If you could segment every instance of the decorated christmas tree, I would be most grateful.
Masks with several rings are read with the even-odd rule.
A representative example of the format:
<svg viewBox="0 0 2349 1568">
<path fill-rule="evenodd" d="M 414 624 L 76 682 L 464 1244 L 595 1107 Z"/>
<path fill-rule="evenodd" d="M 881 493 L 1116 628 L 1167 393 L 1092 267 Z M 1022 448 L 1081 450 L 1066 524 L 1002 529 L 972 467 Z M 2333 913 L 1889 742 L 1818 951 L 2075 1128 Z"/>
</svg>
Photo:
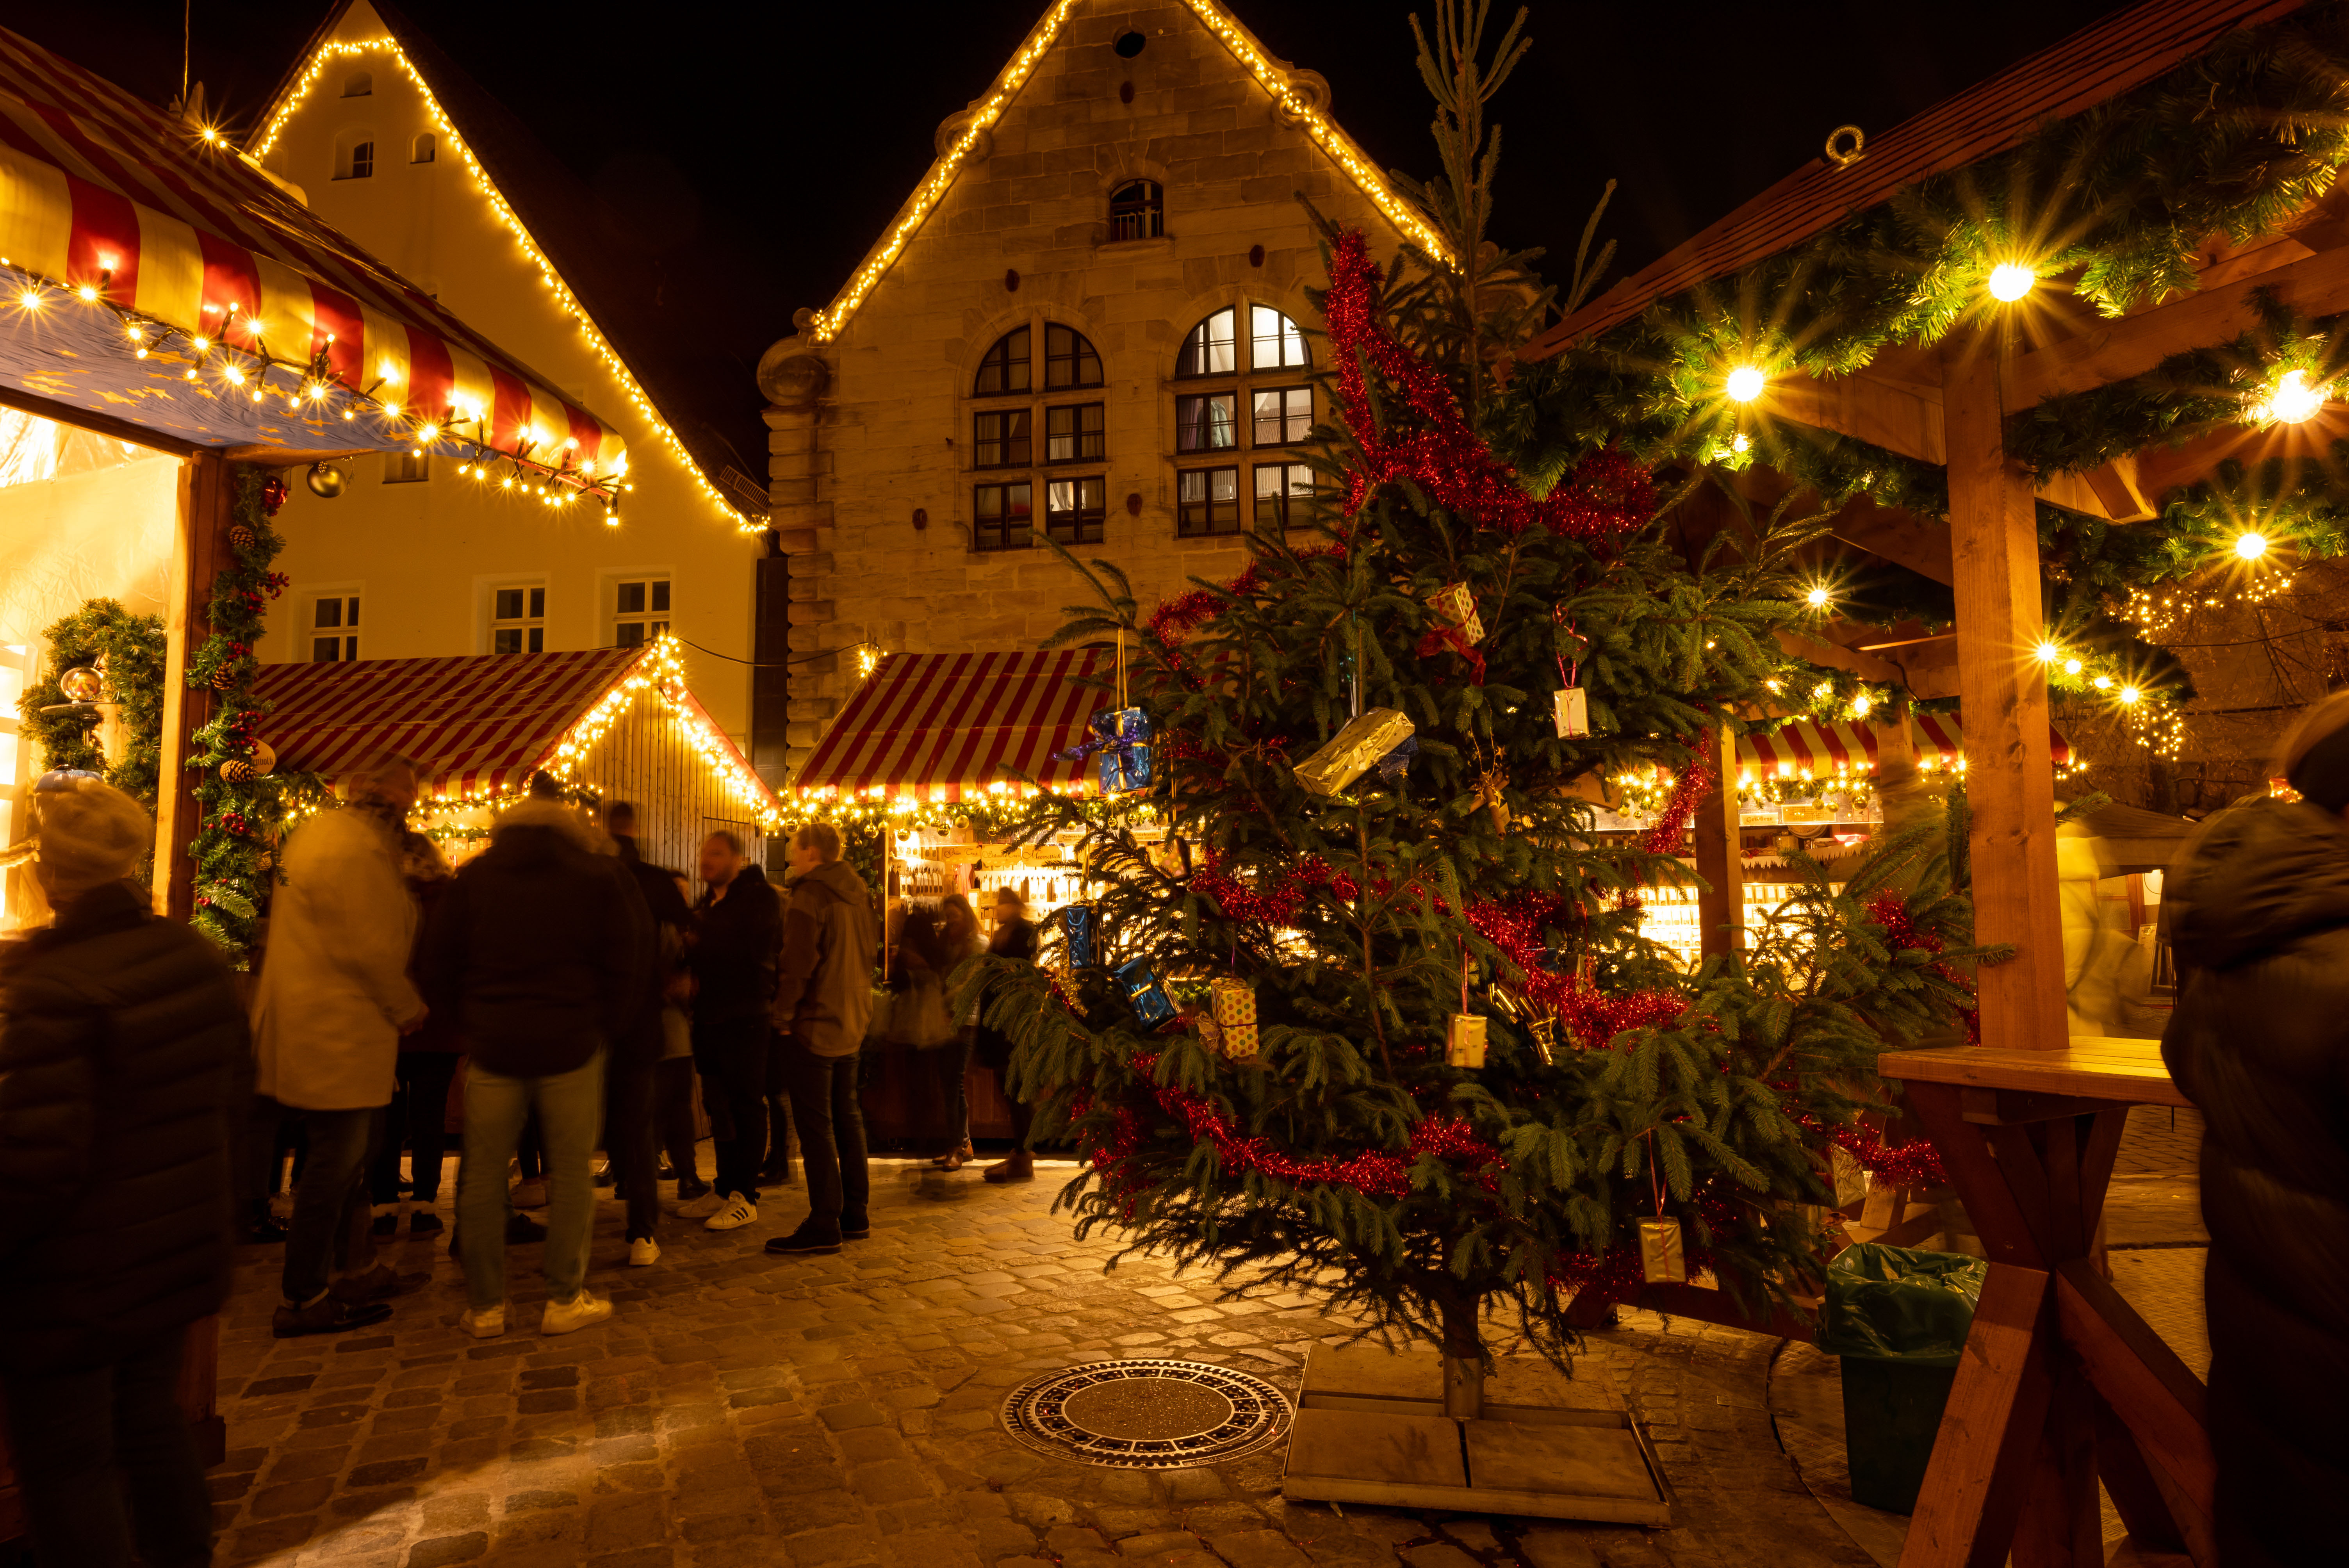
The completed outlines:
<svg viewBox="0 0 2349 1568">
<path fill-rule="evenodd" d="M 1340 419 L 1319 433 L 1329 502 L 1312 524 L 1251 535 L 1246 573 L 1148 607 L 1108 563 L 1080 567 L 1101 594 L 1059 636 L 1127 649 L 1127 708 L 1101 727 L 1104 781 L 1153 806 L 1164 840 L 1048 799 L 1031 830 L 1081 829 L 1093 896 L 1061 918 L 1043 969 L 975 959 L 957 977 L 1018 1044 L 1014 1086 L 1040 1103 L 1039 1136 L 1073 1140 L 1085 1164 L 1063 1197 L 1078 1222 L 1223 1271 L 1236 1288 L 1294 1286 L 1446 1356 L 1448 1407 L 1471 1415 L 1495 1326 L 1562 1358 L 1567 1300 L 1708 1271 L 1756 1314 L 1816 1270 L 1831 1145 L 1878 1166 L 1896 1160 L 1864 1125 L 1877 1052 L 1950 1024 L 1969 1002 L 1956 969 L 1971 923 L 1930 828 L 1886 841 L 1835 892 L 1822 879 L 1744 947 L 1688 970 L 1640 934 L 1640 890 L 1693 880 L 1678 855 L 1692 810 L 1713 789 L 1720 729 L 1764 717 L 1789 670 L 1774 634 L 1805 614 L 1794 556 L 1816 525 L 1780 517 L 1700 550 L 1673 523 L 1672 504 L 1705 469 L 1664 478 L 1600 442 L 1561 450 L 1556 381 L 1508 375 L 1509 350 L 1542 324 L 1551 302 L 1529 265 L 1484 241 L 1494 156 L 1482 109 L 1525 47 L 1513 26 L 1489 68 L 1478 60 L 1482 10 L 1445 6 L 1421 67 L 1437 98 L 1445 176 L 1419 193 L 1448 241 L 1444 257 L 1406 250 L 1382 272 L 1359 232 L 1330 233 L 1323 379 Z M 1593 809 L 1613 779 L 1661 769 L 1671 780 L 1654 827 L 1635 839 L 1596 832 Z"/>
</svg>

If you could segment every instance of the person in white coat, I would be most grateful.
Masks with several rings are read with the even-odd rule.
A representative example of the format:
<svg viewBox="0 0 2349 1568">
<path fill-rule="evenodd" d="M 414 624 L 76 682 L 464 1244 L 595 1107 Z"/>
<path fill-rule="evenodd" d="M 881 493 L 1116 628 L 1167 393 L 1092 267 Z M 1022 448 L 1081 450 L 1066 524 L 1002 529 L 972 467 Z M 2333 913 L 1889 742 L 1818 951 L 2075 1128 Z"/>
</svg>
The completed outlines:
<svg viewBox="0 0 2349 1568">
<path fill-rule="evenodd" d="M 428 1009 L 407 973 L 419 915 L 400 872 L 398 833 L 418 793 L 414 767 L 400 758 L 381 758 L 343 779 L 344 806 L 316 813 L 288 837 L 281 861 L 284 878 L 272 901 L 267 949 L 253 1006 L 257 1091 L 267 1100 L 302 1116 L 308 1150 L 285 1244 L 282 1304 L 273 1322 L 276 1337 L 341 1331 L 388 1318 L 397 1281 L 388 1268 L 372 1265 L 366 1175 L 372 1149 L 384 1136 L 384 1111 L 393 1097 L 398 1039 L 420 1026 Z"/>
</svg>

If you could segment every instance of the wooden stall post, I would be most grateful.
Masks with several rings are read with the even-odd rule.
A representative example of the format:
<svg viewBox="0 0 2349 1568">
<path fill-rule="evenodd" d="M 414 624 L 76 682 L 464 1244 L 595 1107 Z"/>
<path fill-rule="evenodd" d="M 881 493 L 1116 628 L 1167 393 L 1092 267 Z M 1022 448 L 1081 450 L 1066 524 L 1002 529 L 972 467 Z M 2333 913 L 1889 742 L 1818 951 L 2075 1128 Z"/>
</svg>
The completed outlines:
<svg viewBox="0 0 2349 1568">
<path fill-rule="evenodd" d="M 2002 449 L 2002 351 L 1991 335 L 1957 334 L 1944 353 L 1943 391 L 1960 682 L 1967 758 L 1966 790 L 1972 813 L 1970 843 L 1978 942 L 2014 945 L 2013 959 L 1978 971 L 1982 1036 L 1984 1045 L 2014 1048 L 2062 1049 L 2068 1039 L 2058 905 L 2048 698 L 2035 652 L 2044 634 L 2033 487 L 2028 475 Z"/>
<path fill-rule="evenodd" d="M 1702 953 L 1705 957 L 1737 953 L 1744 947 L 1745 900 L 1738 794 L 1739 761 L 1733 730 L 1725 725 L 1711 732 L 1709 745 L 1717 776 L 1716 789 L 1698 808 L 1692 826 L 1696 869 L 1704 884 L 1698 896 Z"/>
<path fill-rule="evenodd" d="M 185 675 L 195 645 L 210 634 L 208 613 L 213 580 L 226 559 L 234 490 L 232 465 L 218 453 L 197 449 L 182 459 L 181 490 L 166 615 L 166 657 L 158 801 L 156 889 L 163 913 L 183 922 L 192 914 L 194 864 L 189 851 L 198 825 L 199 811 L 186 762 L 193 734 L 210 719 L 211 696 L 187 687 Z"/>
</svg>

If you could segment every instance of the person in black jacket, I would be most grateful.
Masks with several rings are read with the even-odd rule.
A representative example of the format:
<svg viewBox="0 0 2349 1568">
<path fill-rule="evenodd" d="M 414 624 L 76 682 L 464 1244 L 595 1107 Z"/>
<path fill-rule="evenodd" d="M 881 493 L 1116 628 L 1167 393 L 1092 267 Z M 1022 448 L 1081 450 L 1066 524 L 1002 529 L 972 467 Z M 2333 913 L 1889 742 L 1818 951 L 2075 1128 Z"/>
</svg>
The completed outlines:
<svg viewBox="0 0 2349 1568">
<path fill-rule="evenodd" d="M 40 1562 L 79 1568 L 181 1568 L 211 1561 L 211 1507 L 198 1455 L 176 1396 L 182 1350 L 191 1324 L 218 1311 L 229 1294 L 233 1219 L 233 1122 L 251 1101 L 253 1055 L 243 1007 L 217 948 L 182 925 L 154 917 L 146 891 L 129 881 L 151 845 L 151 823 L 138 803 L 91 776 L 48 774 L 34 790 L 35 877 L 56 912 L 55 923 L 17 945 L 0 984 L 0 1363 L 13 1461 Z"/>
<path fill-rule="evenodd" d="M 712 1123 L 717 1160 L 716 1191 L 681 1212 L 706 1214 L 707 1229 L 728 1230 L 756 1222 L 758 1183 L 768 1128 L 764 1094 L 772 1026 L 770 1015 L 781 937 L 781 903 L 735 833 L 722 830 L 710 834 L 700 850 L 699 871 L 707 890 L 698 908 L 698 934 L 689 962 L 695 984 L 693 1048 Z"/>
<path fill-rule="evenodd" d="M 2200 1157 L 2201 1208 L 2211 1243 L 2203 1287 L 2212 1362 L 2209 1381 L 2209 1439 L 2218 1464 L 2214 1522 L 2220 1560 L 2230 1568 L 2263 1568 L 2319 1561 L 2322 1541 L 2334 1537 L 2349 1482 L 2349 1432 L 2340 1414 L 2349 1400 L 2349 693 L 2314 707 L 2286 743 L 2282 772 L 2301 799 L 2262 799 L 2221 812 L 2197 833 L 2164 892 L 2180 984 L 2162 1051 L 2178 1084 L 2206 1118 Z"/>
<path fill-rule="evenodd" d="M 641 1007 L 624 1037 L 613 1046 L 606 1083 L 605 1141 L 627 1212 L 626 1228 L 631 1264 L 648 1266 L 659 1258 L 657 1231 L 660 1210 L 655 1154 L 657 1076 L 662 1066 L 666 1043 L 663 1015 L 673 974 L 659 954 L 682 953 L 684 934 L 692 928 L 693 914 L 670 872 L 643 861 L 636 837 L 636 811 L 633 805 L 618 801 L 606 810 L 605 822 L 622 870 L 634 882 L 654 926 L 655 961 L 647 965 Z"/>
<path fill-rule="evenodd" d="M 613 856 L 595 854 L 593 830 L 576 810 L 535 794 L 498 819 L 489 849 L 463 867 L 433 912 L 421 965 L 428 1000 L 455 1015 L 471 1058 L 465 1090 L 465 1150 L 459 1179 L 459 1248 L 471 1302 L 462 1325 L 479 1338 L 505 1330 L 506 1171 L 527 1114 L 536 1109 L 544 1143 L 551 1201 L 544 1255 L 549 1294 L 541 1332 L 564 1334 L 612 1315 L 612 1303 L 589 1292 L 585 1282 L 594 1217 L 593 1162 L 607 1048 L 626 1039 L 641 1011 L 652 934 L 641 896 Z"/>
</svg>

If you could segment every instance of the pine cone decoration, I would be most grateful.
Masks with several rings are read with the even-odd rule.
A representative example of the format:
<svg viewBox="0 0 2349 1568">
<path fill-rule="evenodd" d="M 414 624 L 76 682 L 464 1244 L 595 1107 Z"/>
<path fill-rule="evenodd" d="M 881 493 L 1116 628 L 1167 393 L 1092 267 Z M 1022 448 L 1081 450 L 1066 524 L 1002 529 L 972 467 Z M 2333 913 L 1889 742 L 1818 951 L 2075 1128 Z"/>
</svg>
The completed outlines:
<svg viewBox="0 0 2349 1568">
<path fill-rule="evenodd" d="M 251 549 L 257 542 L 257 535 L 252 528 L 243 523 L 232 525 L 228 534 L 229 541 L 233 548 L 240 550 Z"/>
<path fill-rule="evenodd" d="M 222 665 L 216 668 L 210 678 L 210 684 L 215 690 L 226 691 L 236 684 L 237 676 L 234 667 L 230 665 Z"/>
<path fill-rule="evenodd" d="M 254 777 L 251 762 L 242 758 L 232 758 L 220 765 L 220 776 L 226 781 L 233 783 L 248 782 Z"/>
</svg>

